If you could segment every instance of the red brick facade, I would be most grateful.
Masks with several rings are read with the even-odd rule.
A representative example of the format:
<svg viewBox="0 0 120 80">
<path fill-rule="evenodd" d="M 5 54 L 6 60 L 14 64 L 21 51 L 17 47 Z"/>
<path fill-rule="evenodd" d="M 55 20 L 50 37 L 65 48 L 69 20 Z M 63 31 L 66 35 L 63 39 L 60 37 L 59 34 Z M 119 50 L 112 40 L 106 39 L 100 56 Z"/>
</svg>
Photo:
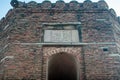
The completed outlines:
<svg viewBox="0 0 120 80">
<path fill-rule="evenodd" d="M 52 3 L 49 1 L 43 1 L 43 3 L 39 3 L 31 2 L 27 3 L 27 8 L 22 5 L 25 3 L 19 2 L 19 7 L 11 9 L 7 14 L 5 18 L 1 19 L 0 24 L 0 79 L 3 80 L 50 80 L 49 77 L 50 71 L 55 73 L 54 69 L 49 66 L 56 67 L 51 64 L 61 65 L 57 68 L 64 67 L 69 67 L 65 69 L 61 68 L 65 71 L 62 73 L 67 73 L 68 75 L 71 71 L 70 75 L 74 75 L 76 77 L 69 77 L 78 80 L 120 80 L 120 41 L 119 37 L 120 31 L 120 20 L 116 15 L 114 9 L 109 9 L 105 1 L 92 2 L 87 0 L 82 3 L 79 3 L 75 1 L 71 1 L 70 3 L 66 3 L 63 1 L 57 1 L 56 3 Z M 45 30 L 78 30 L 79 42 L 44 42 Z M 57 60 L 55 56 L 59 58 Z M 63 62 L 58 61 L 64 61 Z"/>
</svg>

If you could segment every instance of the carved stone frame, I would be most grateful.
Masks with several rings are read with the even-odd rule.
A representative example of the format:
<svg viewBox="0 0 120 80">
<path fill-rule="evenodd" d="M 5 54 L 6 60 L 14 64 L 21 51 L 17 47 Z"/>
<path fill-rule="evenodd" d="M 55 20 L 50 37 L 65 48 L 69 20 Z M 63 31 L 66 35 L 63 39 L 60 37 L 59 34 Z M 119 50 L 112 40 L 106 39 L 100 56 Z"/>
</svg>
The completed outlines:
<svg viewBox="0 0 120 80">
<path fill-rule="evenodd" d="M 78 30 L 79 42 L 82 42 L 81 29 L 80 23 L 81 24 L 80 22 L 67 22 L 65 23 L 43 23 L 42 26 L 42 35 L 43 33 L 41 40 L 41 42 L 45 43 L 44 42 L 44 31 L 47 30 Z"/>
</svg>

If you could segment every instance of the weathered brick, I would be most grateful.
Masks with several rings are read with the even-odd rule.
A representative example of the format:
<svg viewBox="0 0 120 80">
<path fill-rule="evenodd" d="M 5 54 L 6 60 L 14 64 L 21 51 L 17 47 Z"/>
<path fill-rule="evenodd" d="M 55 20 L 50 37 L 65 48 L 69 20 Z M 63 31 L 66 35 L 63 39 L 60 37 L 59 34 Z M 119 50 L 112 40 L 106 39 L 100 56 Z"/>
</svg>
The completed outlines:
<svg viewBox="0 0 120 80">
<path fill-rule="evenodd" d="M 0 80 L 48 80 L 46 79 L 49 75 L 48 69 L 50 64 L 49 62 L 53 57 L 54 56 L 60 54 L 68 54 L 68 56 L 72 56 L 72 57 L 76 62 L 78 75 L 79 79 L 76 80 L 119 80 L 120 78 L 120 52 L 120 38 L 120 22 L 116 16 L 115 11 L 111 9 L 108 9 L 108 6 L 105 1 L 92 2 L 88 0 L 87 0 L 82 3 L 78 3 L 77 1 L 71 1 L 70 3 L 66 3 L 63 1 L 57 1 L 56 3 L 52 3 L 49 1 L 43 1 L 43 3 L 39 4 L 35 2 L 31 2 L 27 3 L 27 8 L 23 7 L 23 2 L 21 2 L 18 8 L 16 8 L 10 9 L 5 18 L 3 18 L 0 22 L 0 57 Z M 80 43 L 82 43 L 83 44 L 75 43 L 71 43 L 68 45 L 64 45 L 67 43 L 65 43 L 61 45 L 56 45 L 57 43 L 52 45 L 48 44 L 49 45 L 43 44 L 44 40 L 44 30 L 50 30 L 77 30 L 81 32 L 79 32 L 80 38 Z M 79 22 L 82 24 L 77 25 L 74 23 Z M 104 51 L 104 48 L 107 48 L 107 51 Z M 13 58 L 9 57 L 13 55 Z M 60 24 L 56 26 L 55 24 Z M 52 24 L 53 25 L 48 25 L 48 24 Z M 66 25 L 61 25 L 61 24 L 65 24 Z M 60 64 L 64 66 L 62 63 Z M 44 24 L 47 23 L 46 25 Z M 66 24 L 69 23 L 71 24 Z M 76 44 L 78 45 L 73 45 Z"/>
</svg>

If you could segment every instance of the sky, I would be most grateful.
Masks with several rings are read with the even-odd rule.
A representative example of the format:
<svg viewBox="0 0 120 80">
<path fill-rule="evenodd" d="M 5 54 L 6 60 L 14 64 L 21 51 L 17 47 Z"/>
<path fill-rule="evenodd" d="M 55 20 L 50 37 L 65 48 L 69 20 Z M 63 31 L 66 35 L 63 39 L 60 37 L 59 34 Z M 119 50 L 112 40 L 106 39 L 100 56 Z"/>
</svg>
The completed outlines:
<svg viewBox="0 0 120 80">
<path fill-rule="evenodd" d="M 0 0 L 0 19 L 6 15 L 8 11 L 8 10 L 12 8 L 10 4 L 10 1 L 12 0 Z M 120 7 L 119 9 L 120 5 L 120 0 L 105 0 L 109 7 L 109 9 L 112 8 L 114 9 L 118 17 L 119 15 L 120 17 Z M 30 1 L 35 1 L 39 3 L 40 3 L 45 0 L 18 0 L 19 1 L 25 2 L 23 1 L 27 2 L 26 3 Z M 100 0 L 90 0 L 93 2 L 97 2 Z M 54 3 L 58 0 L 49 0 Z M 72 0 L 63 0 L 68 3 L 69 2 Z M 76 0 L 79 2 L 84 2 L 84 0 Z"/>
</svg>

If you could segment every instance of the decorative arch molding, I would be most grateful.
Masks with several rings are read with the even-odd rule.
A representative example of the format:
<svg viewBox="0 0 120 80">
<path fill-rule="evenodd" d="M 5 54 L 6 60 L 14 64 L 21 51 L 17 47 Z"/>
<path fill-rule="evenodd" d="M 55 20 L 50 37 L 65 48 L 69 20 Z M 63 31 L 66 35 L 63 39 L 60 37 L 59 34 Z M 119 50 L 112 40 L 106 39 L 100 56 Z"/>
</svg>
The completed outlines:
<svg viewBox="0 0 120 80">
<path fill-rule="evenodd" d="M 65 53 L 69 54 L 73 56 L 78 60 L 82 59 L 81 58 L 81 47 L 59 47 L 61 48 L 53 47 L 44 47 L 43 51 L 43 55 L 45 58 L 49 58 L 51 56 L 55 54 L 64 53 Z"/>
<path fill-rule="evenodd" d="M 43 74 L 42 73 L 42 78 L 45 78 L 45 80 L 48 80 L 48 69 L 49 65 L 48 67 L 50 59 L 53 59 L 51 58 L 55 55 L 59 55 L 61 53 L 67 54 L 71 56 L 75 59 L 77 67 L 77 80 L 82 79 L 83 75 L 82 71 L 83 73 L 82 66 L 83 68 L 82 62 L 83 64 L 82 51 L 82 46 L 66 46 L 68 47 L 64 46 L 43 46 L 42 49 L 43 56 L 42 54 L 43 58 L 42 57 L 43 61 L 42 65 L 43 65 L 41 69 Z"/>
</svg>

